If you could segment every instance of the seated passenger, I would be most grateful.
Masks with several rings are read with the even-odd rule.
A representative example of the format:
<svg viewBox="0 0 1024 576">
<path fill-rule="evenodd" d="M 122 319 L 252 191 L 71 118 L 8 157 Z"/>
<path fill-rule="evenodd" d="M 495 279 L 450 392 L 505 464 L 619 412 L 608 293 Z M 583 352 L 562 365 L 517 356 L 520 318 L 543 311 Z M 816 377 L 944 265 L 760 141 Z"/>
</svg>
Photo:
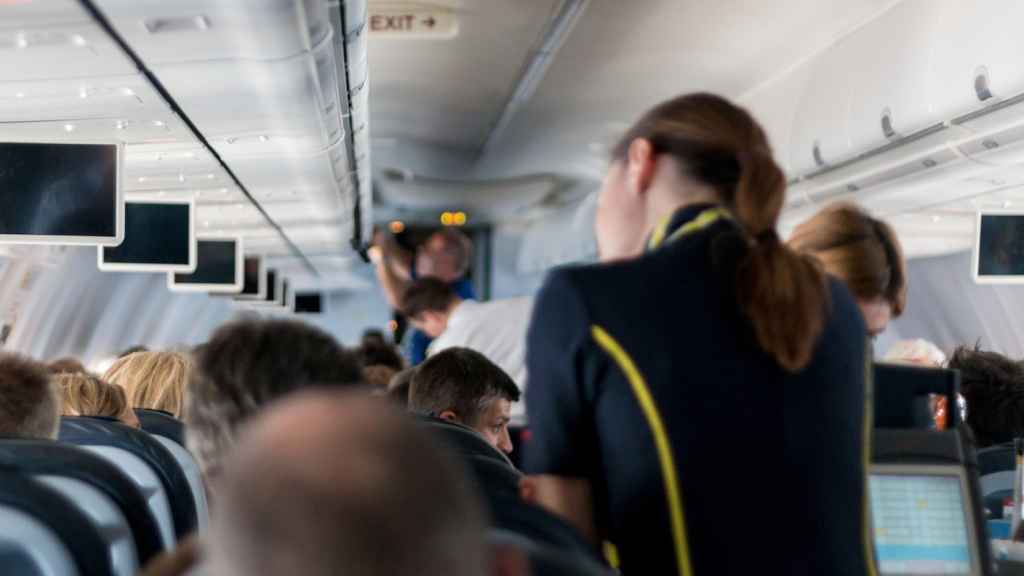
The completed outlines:
<svg viewBox="0 0 1024 576">
<path fill-rule="evenodd" d="M 387 396 L 404 409 L 408 409 L 409 392 L 412 380 L 416 370 L 415 366 L 404 370 L 394 375 L 388 386 Z"/>
<path fill-rule="evenodd" d="M 506 453 L 511 453 L 513 448 L 508 429 L 512 403 L 518 402 L 520 395 L 518 388 L 508 375 L 499 367 L 478 352 L 464 348 L 450 348 L 433 356 L 417 368 L 412 380 L 409 395 L 409 410 L 460 424 L 476 430 L 493 446 Z"/>
<path fill-rule="evenodd" d="M 961 347 L 955 350 L 948 364 L 948 368 L 961 371 L 961 391 L 966 403 L 966 422 L 973 430 L 978 449 L 1012 441 L 1017 437 L 1024 436 L 1024 366 L 998 353 L 965 347 Z"/>
<path fill-rule="evenodd" d="M 526 371 L 525 358 L 526 336 L 533 303 L 532 298 L 519 298 L 482 302 L 461 299 L 450 286 L 434 278 L 416 280 L 405 292 L 402 302 L 402 312 L 416 328 L 434 339 L 428 350 L 428 357 L 444 350 L 455 347 L 465 347 L 479 352 L 503 369 L 523 391 L 526 385 Z M 517 424 L 525 424 L 525 406 L 517 405 L 513 412 L 513 421 Z"/>
<path fill-rule="evenodd" d="M 432 234 L 413 255 L 402 248 L 392 236 L 385 232 L 379 232 L 375 238 L 375 246 L 371 253 L 378 279 L 388 302 L 396 310 L 401 309 L 403 295 L 410 283 L 418 278 L 436 278 L 450 285 L 461 298 L 474 299 L 475 295 L 472 283 L 466 276 L 471 264 L 473 246 L 471 241 L 465 234 L 453 228 L 446 228 Z M 431 338 L 421 331 L 413 330 L 409 336 L 411 364 L 417 365 L 424 360 Z"/>
<path fill-rule="evenodd" d="M 210 483 L 211 492 L 215 494 L 220 461 L 229 453 L 243 424 L 260 411 L 263 406 L 292 392 L 309 387 L 346 387 L 359 385 L 362 375 L 355 354 L 345 349 L 326 333 L 310 325 L 290 320 L 255 320 L 249 319 L 230 323 L 218 329 L 207 343 L 197 348 L 184 411 L 187 444 Z"/>
<path fill-rule="evenodd" d="M 396 346 L 389 343 L 379 330 L 368 330 L 363 336 L 360 346 L 356 351 L 363 367 L 376 366 L 386 366 L 397 372 L 405 369 L 405 362 Z"/>
<path fill-rule="evenodd" d="M 0 437 L 30 439 L 57 439 L 61 406 L 60 392 L 51 379 L 51 375 L 47 366 L 23 356 L 15 354 L 0 352 Z"/>
<path fill-rule="evenodd" d="M 666 101 L 645 114 L 616 145 L 599 199 L 595 229 L 602 264 L 562 268 L 551 272 L 537 298 L 529 334 L 527 403 L 532 437 L 525 447 L 525 472 L 535 475 L 536 496 L 545 506 L 569 520 L 596 543 L 607 539 L 617 548 L 622 574 L 705 574 L 868 575 L 872 543 L 865 519 L 867 354 L 864 323 L 846 287 L 826 277 L 816 262 L 789 249 L 777 236 L 776 224 L 785 202 L 786 178 L 774 160 L 764 131 L 746 111 L 715 95 L 693 94 Z M 737 520 L 748 514 L 751 494 L 756 494 L 758 515 L 779 520 L 785 529 L 759 532 L 756 538 L 739 538 Z"/>
<path fill-rule="evenodd" d="M 914 365 L 933 368 L 942 368 L 946 362 L 946 355 L 933 343 L 922 339 L 898 341 L 888 350 L 882 362 Z M 948 402 L 944 395 L 929 395 L 929 403 L 936 429 L 944 431 L 947 427 Z"/>
<path fill-rule="evenodd" d="M 122 387 L 104 381 L 95 376 L 85 373 L 76 373 L 72 374 L 58 374 L 54 378 L 63 395 L 63 405 L 62 416 L 81 416 L 105 418 L 118 421 L 126 425 L 136 428 L 140 428 L 140 422 L 128 402 L 125 391 Z"/>
<path fill-rule="evenodd" d="M 64 357 L 49 363 L 48 368 L 51 374 L 78 373 L 83 373 L 88 371 L 83 364 L 77 359 L 70 357 Z"/>
<path fill-rule="evenodd" d="M 822 264 L 827 272 L 844 282 L 857 300 L 870 335 L 876 336 L 884 332 L 890 320 L 901 315 L 906 305 L 907 279 L 906 266 L 898 238 L 890 226 L 883 221 L 873 218 L 855 205 L 844 203 L 838 203 L 825 208 L 795 229 L 788 242 L 792 249 L 815 256 Z"/>
<path fill-rule="evenodd" d="M 391 381 L 398 372 L 389 366 L 383 365 L 366 366 L 363 370 L 363 376 L 364 382 L 370 386 L 373 390 L 382 394 L 386 393 L 389 385 Z"/>
<path fill-rule="evenodd" d="M 121 357 L 106 371 L 103 378 L 113 384 L 122 386 L 126 390 L 131 407 L 163 411 L 177 418 L 181 419 L 185 390 L 188 385 L 192 362 L 188 355 L 176 352 L 162 352 L 140 351 Z"/>
<path fill-rule="evenodd" d="M 209 573 L 221 576 L 323 576 L 345 574 L 372 576 L 412 575 L 479 576 L 486 573 L 485 522 L 482 506 L 459 462 L 433 440 L 383 404 L 366 397 L 325 391 L 301 393 L 275 406 L 254 421 L 225 465 L 222 495 L 211 522 Z"/>
</svg>

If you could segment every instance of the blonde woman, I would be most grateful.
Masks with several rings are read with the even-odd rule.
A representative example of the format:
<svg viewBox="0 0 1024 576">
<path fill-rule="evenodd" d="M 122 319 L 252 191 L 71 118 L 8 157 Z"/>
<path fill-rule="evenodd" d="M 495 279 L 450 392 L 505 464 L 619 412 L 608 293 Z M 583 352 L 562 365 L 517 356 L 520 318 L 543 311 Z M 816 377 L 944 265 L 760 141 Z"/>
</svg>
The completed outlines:
<svg viewBox="0 0 1024 576">
<path fill-rule="evenodd" d="M 187 355 L 176 352 L 159 352 L 146 351 L 134 353 L 119 359 L 108 369 L 104 376 L 107 381 L 122 386 L 128 395 L 129 402 L 132 407 L 164 411 L 177 418 L 181 417 L 184 394 L 188 381 L 192 363 Z"/>
<path fill-rule="evenodd" d="M 127 402 L 125 391 L 119 386 L 111 384 L 85 372 L 57 374 L 54 379 L 62 393 L 63 401 L 62 416 L 79 416 L 98 417 L 114 419 L 134 428 L 140 428 L 140 422 Z"/>
</svg>

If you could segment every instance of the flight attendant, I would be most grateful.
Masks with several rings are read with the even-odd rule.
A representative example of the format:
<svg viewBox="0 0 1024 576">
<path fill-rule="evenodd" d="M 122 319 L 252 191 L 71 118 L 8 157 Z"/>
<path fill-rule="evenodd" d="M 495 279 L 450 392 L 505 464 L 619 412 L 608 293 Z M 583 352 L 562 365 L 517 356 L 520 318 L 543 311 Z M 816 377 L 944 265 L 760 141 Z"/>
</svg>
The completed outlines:
<svg viewBox="0 0 1024 576">
<path fill-rule="evenodd" d="M 772 157 L 764 132 L 748 113 L 718 96 L 695 93 L 668 101 L 647 112 L 617 145 L 601 194 L 596 229 L 602 264 L 554 270 L 538 297 L 529 336 L 527 408 L 533 435 L 524 457 L 539 501 L 577 526 L 594 541 L 611 543 L 624 574 L 768 574 L 861 575 L 873 573 L 864 494 L 869 414 L 865 408 L 867 351 L 864 324 L 854 300 L 840 282 L 828 279 L 815 261 L 789 250 L 774 231 L 784 201 L 785 179 Z"/>
</svg>

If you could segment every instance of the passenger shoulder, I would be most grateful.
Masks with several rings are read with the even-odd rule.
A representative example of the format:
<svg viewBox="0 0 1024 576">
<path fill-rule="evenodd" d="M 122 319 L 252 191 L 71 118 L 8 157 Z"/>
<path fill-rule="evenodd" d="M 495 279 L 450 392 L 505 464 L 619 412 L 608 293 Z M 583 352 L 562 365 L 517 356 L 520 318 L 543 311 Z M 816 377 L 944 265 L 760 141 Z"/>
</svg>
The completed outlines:
<svg viewBox="0 0 1024 576">
<path fill-rule="evenodd" d="M 845 324 L 853 323 L 857 328 L 859 334 L 866 334 L 866 329 L 862 315 L 855 299 L 845 283 L 829 275 L 828 279 L 830 298 L 830 324 Z"/>
</svg>

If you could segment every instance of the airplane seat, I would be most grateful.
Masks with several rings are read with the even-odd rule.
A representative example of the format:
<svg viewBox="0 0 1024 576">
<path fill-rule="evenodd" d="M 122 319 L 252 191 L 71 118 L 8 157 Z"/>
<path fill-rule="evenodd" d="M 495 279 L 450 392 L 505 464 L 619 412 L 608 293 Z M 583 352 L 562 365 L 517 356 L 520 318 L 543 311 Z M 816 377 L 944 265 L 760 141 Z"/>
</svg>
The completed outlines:
<svg viewBox="0 0 1024 576">
<path fill-rule="evenodd" d="M 135 408 L 134 411 L 140 422 L 142 429 L 152 435 L 168 438 L 185 447 L 185 427 L 183 422 L 175 418 L 172 414 L 160 410 L 156 410 L 140 408 Z"/>
<path fill-rule="evenodd" d="M 112 463 L 82 448 L 45 440 L 2 440 L 0 444 L 0 465 L 60 486 L 60 479 L 73 482 L 64 493 L 79 505 L 87 505 L 91 501 L 95 502 L 91 516 L 101 515 L 99 523 L 107 527 L 105 535 L 117 539 L 120 535 L 117 522 L 118 515 L 125 522 L 132 547 L 131 557 L 141 566 L 166 549 L 158 521 L 145 496 L 133 480 Z M 71 494 L 81 491 L 81 484 L 93 488 L 94 494 L 86 493 L 82 500 Z M 104 500 L 115 507 L 113 515 L 104 509 Z"/>
<path fill-rule="evenodd" d="M 990 519 L 1003 519 L 1004 499 L 1013 498 L 1016 463 L 1014 445 L 1012 442 L 987 447 L 978 451 L 977 456 L 981 490 Z"/>
<path fill-rule="evenodd" d="M 869 487 L 876 555 L 881 573 L 906 572 L 906 567 L 944 565 L 947 571 L 991 576 L 994 572 L 989 534 L 981 491 L 977 456 L 971 431 L 962 426 L 952 430 L 941 431 L 916 429 L 877 429 L 873 431 Z M 938 532 L 945 535 L 940 541 L 933 536 Z"/>
<path fill-rule="evenodd" d="M 505 497 L 517 498 L 519 494 L 519 482 L 522 476 L 518 471 L 489 457 L 474 455 L 466 455 L 463 459 L 467 464 L 474 479 L 483 493 L 490 495 L 492 494 Z"/>
<path fill-rule="evenodd" d="M 5 556 L 17 558 L 22 567 L 30 569 L 28 573 L 49 576 L 94 576 L 112 576 L 116 574 L 102 537 L 89 518 L 61 493 L 44 484 L 5 467 L 0 467 L 0 548 Z M 12 574 L 6 565 L 3 574 Z"/>
<path fill-rule="evenodd" d="M 478 456 L 492 459 L 513 468 L 512 464 L 508 456 L 493 446 L 476 431 L 466 426 L 430 416 L 422 415 L 415 415 L 421 426 L 436 433 L 452 448 L 458 453 L 464 456 Z"/>
<path fill-rule="evenodd" d="M 198 528 L 200 532 L 205 532 L 208 522 L 209 513 L 205 487 L 201 471 L 197 462 L 185 446 L 185 424 L 165 411 L 136 408 L 135 412 L 140 421 L 142 429 L 162 444 L 170 451 L 187 477 L 191 491 L 197 507 Z"/>
<path fill-rule="evenodd" d="M 137 483 L 148 482 L 145 472 L 139 469 L 139 463 L 155 474 L 171 518 L 172 533 L 179 541 L 198 529 L 198 506 L 188 479 L 172 453 L 160 442 L 145 432 L 111 421 L 86 417 L 61 417 L 59 441 L 81 446 L 113 462 L 137 479 Z M 146 494 L 154 495 L 151 485 Z M 160 502 L 150 502 L 158 507 Z M 173 542 L 169 542 L 167 547 L 173 547 Z"/>
<path fill-rule="evenodd" d="M 514 534 L 529 541 L 537 546 L 557 550 L 567 558 L 577 558 L 586 562 L 598 562 L 599 554 L 574 528 L 557 516 L 537 506 L 524 501 L 517 496 L 513 497 L 495 494 L 484 494 L 491 513 L 492 528 L 510 534 Z"/>
</svg>

